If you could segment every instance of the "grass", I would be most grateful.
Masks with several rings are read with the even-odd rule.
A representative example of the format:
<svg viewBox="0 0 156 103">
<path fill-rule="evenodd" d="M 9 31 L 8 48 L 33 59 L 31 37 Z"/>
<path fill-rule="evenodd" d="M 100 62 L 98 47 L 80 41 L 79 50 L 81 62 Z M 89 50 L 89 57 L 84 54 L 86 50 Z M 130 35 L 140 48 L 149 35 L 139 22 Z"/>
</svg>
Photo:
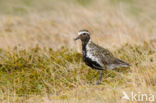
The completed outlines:
<svg viewBox="0 0 156 103">
<path fill-rule="evenodd" d="M 156 69 L 156 39 L 155 4 L 154 0 L 107 0 L 60 0 L 37 0 L 1 0 L 0 3 L 0 79 L 0 101 L 4 103 L 62 103 L 115 103 L 118 101 L 122 103 L 133 103 L 133 101 L 127 101 L 122 99 L 122 90 L 129 94 L 133 91 L 136 93 L 149 93 L 156 94 L 156 87 L 155 89 L 156 81 L 155 75 Z M 112 71 L 104 71 L 104 75 L 101 85 L 95 85 L 97 79 L 99 75 L 97 71 L 86 66 L 82 60 L 80 42 L 74 42 L 73 39 L 77 36 L 77 32 L 81 29 L 88 29 L 91 33 L 91 37 L 95 43 L 109 49 L 117 57 L 130 63 L 131 67 L 127 69 L 123 68 Z"/>
<path fill-rule="evenodd" d="M 155 48 L 148 46 L 151 44 L 146 43 L 141 46 L 134 46 L 127 44 L 124 45 L 120 48 L 114 51 L 115 56 L 119 57 L 121 59 L 131 63 L 131 69 L 125 69 L 123 68 L 119 70 L 115 71 L 104 71 L 104 77 L 102 83 L 99 87 L 95 85 L 98 75 L 97 71 L 91 69 L 84 64 L 82 60 L 81 54 L 77 52 L 63 47 L 60 49 L 55 51 L 50 48 L 40 48 L 37 46 L 34 48 L 24 49 L 20 49 L 16 47 L 9 51 L 5 50 L 1 50 L 0 55 L 1 60 L 0 67 L 0 77 L 1 85 L 0 87 L 1 95 L 6 95 L 1 99 L 4 100 L 8 96 L 17 100 L 21 97 L 26 98 L 34 97 L 42 95 L 42 96 L 49 95 L 57 95 L 58 100 L 67 101 L 72 99 L 70 93 L 67 92 L 75 92 L 75 89 L 80 89 L 84 90 L 88 89 L 87 94 L 85 95 L 89 95 L 88 93 L 91 89 L 101 93 L 105 91 L 106 87 L 112 88 L 111 92 L 113 92 L 115 88 L 119 88 L 125 90 L 129 89 L 130 87 L 134 89 L 139 86 L 149 88 L 151 89 L 149 90 L 154 92 L 156 83 L 156 79 L 153 73 L 156 72 L 155 65 Z M 81 95 L 77 95 L 80 96 L 79 102 L 82 100 Z M 115 99 L 116 91 L 115 94 L 111 94 Z M 100 96 L 104 96 L 103 94 L 99 94 Z M 74 98 L 76 94 L 73 94 Z M 18 97 L 15 98 L 14 95 Z M 79 91 L 76 92 L 79 94 Z M 136 89 L 137 90 L 140 88 Z"/>
</svg>

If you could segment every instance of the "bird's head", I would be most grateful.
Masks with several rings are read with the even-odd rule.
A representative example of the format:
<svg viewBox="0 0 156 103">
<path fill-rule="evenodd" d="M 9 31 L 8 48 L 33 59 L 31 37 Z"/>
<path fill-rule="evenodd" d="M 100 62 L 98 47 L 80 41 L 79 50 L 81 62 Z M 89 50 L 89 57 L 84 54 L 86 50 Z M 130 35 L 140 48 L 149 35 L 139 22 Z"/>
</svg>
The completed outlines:
<svg viewBox="0 0 156 103">
<path fill-rule="evenodd" d="M 74 39 L 77 40 L 79 39 L 83 42 L 88 42 L 90 39 L 90 34 L 88 30 L 80 30 L 78 33 L 78 37 Z"/>
</svg>

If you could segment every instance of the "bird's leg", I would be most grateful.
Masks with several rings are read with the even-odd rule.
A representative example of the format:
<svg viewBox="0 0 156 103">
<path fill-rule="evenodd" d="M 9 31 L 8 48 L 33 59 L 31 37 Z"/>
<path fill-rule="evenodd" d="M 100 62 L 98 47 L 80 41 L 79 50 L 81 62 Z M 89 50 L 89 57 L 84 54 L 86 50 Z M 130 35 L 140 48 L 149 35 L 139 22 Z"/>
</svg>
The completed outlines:
<svg viewBox="0 0 156 103">
<path fill-rule="evenodd" d="M 103 70 L 99 70 L 100 75 L 98 80 L 96 84 L 99 85 L 101 82 L 103 75 Z"/>
</svg>

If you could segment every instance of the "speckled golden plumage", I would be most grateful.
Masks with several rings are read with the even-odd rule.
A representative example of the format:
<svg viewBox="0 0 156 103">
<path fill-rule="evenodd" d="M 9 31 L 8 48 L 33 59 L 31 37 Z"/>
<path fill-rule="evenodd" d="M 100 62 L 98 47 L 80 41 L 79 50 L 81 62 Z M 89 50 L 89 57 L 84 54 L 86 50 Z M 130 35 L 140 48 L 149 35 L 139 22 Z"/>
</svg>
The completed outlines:
<svg viewBox="0 0 156 103">
<path fill-rule="evenodd" d="M 100 70 L 100 76 L 98 81 L 97 83 L 98 85 L 101 81 L 103 73 L 102 71 L 105 69 L 109 69 L 111 70 L 117 68 L 123 67 L 127 67 L 131 66 L 127 63 L 113 56 L 113 54 L 108 50 L 102 47 L 97 45 L 91 41 L 91 39 L 90 34 L 88 30 L 80 30 L 78 33 L 78 37 L 74 40 L 76 40 L 80 39 L 82 43 L 82 51 L 83 59 L 86 64 L 87 65 L 94 69 Z"/>
</svg>

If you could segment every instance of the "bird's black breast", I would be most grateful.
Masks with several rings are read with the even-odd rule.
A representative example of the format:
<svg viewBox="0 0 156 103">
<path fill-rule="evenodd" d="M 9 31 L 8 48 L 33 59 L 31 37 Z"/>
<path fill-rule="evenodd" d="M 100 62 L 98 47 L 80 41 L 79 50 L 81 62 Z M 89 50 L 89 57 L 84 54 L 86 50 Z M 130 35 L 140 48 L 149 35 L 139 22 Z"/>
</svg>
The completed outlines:
<svg viewBox="0 0 156 103">
<path fill-rule="evenodd" d="M 102 66 L 98 63 L 97 62 L 92 60 L 92 59 L 87 57 L 83 57 L 83 59 L 85 63 L 85 64 L 89 66 L 93 69 L 103 70 Z"/>
<path fill-rule="evenodd" d="M 92 59 L 92 58 L 87 57 L 87 54 L 86 45 L 82 45 L 83 61 L 86 62 L 84 63 L 93 69 L 103 70 L 103 67 L 97 62 L 93 60 Z"/>
</svg>

